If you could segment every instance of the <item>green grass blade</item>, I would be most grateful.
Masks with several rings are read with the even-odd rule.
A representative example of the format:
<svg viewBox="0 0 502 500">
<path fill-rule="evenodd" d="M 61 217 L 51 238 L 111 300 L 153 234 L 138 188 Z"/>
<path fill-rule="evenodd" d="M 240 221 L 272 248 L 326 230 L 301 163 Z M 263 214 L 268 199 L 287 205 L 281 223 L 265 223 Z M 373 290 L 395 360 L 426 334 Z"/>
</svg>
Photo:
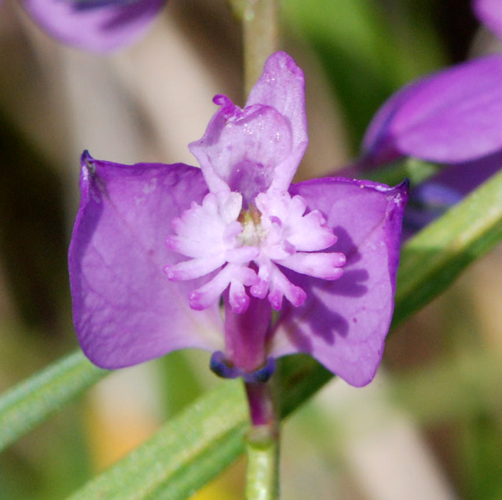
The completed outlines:
<svg viewBox="0 0 502 500">
<path fill-rule="evenodd" d="M 0 451 L 46 420 L 68 403 L 110 372 L 98 368 L 90 363 L 80 351 L 69 355 L 14 387 L 0 397 Z"/>
<path fill-rule="evenodd" d="M 185 498 L 229 465 L 244 449 L 244 436 L 247 420 L 247 412 L 244 392 L 240 380 L 226 381 L 200 399 L 166 424 L 153 438 L 146 442 L 108 471 L 89 483 L 70 498 L 74 500 L 92 499 L 123 500 L 157 499 L 170 500 Z"/>
</svg>

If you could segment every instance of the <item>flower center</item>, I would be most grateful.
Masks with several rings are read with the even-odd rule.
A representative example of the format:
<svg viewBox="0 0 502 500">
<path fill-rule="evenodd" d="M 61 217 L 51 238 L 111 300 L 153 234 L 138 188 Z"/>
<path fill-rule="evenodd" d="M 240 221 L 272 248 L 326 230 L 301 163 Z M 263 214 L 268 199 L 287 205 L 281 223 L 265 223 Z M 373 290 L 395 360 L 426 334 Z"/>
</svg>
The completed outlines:
<svg viewBox="0 0 502 500">
<path fill-rule="evenodd" d="M 237 237 L 237 241 L 241 243 L 244 246 L 260 246 L 260 244 L 266 237 L 267 233 L 263 228 L 261 224 L 261 214 L 254 206 L 247 210 L 242 210 L 238 218 L 238 222 L 242 225 L 242 232 Z"/>
<path fill-rule="evenodd" d="M 341 268 L 345 263 L 345 255 L 335 251 L 320 252 L 330 248 L 338 240 L 319 211 L 309 211 L 305 200 L 299 196 L 291 196 L 287 193 L 271 191 L 258 194 L 250 208 L 242 209 L 242 196 L 238 193 L 225 191 L 206 195 L 201 205 L 195 204 L 172 223 L 175 234 L 167 237 L 167 246 L 175 252 L 187 256 L 189 260 L 164 267 L 170 280 L 187 280 L 210 275 L 210 280 L 188 296 L 192 309 L 200 310 L 212 305 L 229 286 L 230 305 L 235 312 L 244 312 L 249 304 L 249 294 L 258 298 L 267 298 L 275 309 L 280 309 L 284 297 L 296 307 L 304 303 L 306 296 L 304 290 L 292 283 L 285 273 L 286 269 L 321 279 L 332 280 L 339 278 L 343 272 Z"/>
</svg>

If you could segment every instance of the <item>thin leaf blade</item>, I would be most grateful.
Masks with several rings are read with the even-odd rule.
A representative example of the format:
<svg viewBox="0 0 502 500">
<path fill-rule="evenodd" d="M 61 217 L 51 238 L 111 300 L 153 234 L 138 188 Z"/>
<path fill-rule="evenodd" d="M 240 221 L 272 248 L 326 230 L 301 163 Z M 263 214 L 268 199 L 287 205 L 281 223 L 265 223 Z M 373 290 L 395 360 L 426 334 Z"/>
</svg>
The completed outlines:
<svg viewBox="0 0 502 500">
<path fill-rule="evenodd" d="M 0 399 L 0 451 L 15 441 L 46 420 L 97 382 L 110 372 L 98 368 L 90 363 L 81 352 L 77 351 L 67 356 L 9 390 Z"/>
</svg>

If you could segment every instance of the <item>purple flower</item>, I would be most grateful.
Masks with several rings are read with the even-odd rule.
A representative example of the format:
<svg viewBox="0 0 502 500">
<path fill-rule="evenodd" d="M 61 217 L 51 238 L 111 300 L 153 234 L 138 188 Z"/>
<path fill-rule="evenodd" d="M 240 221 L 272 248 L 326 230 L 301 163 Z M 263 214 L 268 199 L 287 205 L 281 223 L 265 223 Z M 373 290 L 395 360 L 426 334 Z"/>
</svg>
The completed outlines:
<svg viewBox="0 0 502 500">
<path fill-rule="evenodd" d="M 385 103 L 372 120 L 363 142 L 364 160 L 368 165 L 377 165 L 404 156 L 411 156 L 438 163 L 456 164 L 474 160 L 502 150 L 502 57 L 497 55 L 479 59 L 458 65 L 417 81 L 400 90 Z"/>
<path fill-rule="evenodd" d="M 53 37 L 64 43 L 78 48 L 96 52 L 105 52 L 112 51 L 132 42 L 144 34 L 167 0 L 22 0 L 22 4 L 30 16 Z"/>
<path fill-rule="evenodd" d="M 304 98 L 304 75 L 287 54 L 279 52 L 271 56 L 244 109 L 235 106 L 226 96 L 216 96 L 214 102 L 220 106 L 202 139 L 188 146 L 202 166 L 149 164 L 123 165 L 92 159 L 88 153 L 83 153 L 81 180 L 82 197 L 71 243 L 69 260 L 75 325 L 83 351 L 97 366 L 119 368 L 149 360 L 176 349 L 194 347 L 216 352 L 212 359 L 213 370 L 225 376 L 244 376 L 257 381 L 269 377 L 275 357 L 298 352 L 308 353 L 351 384 L 361 386 L 372 380 L 381 359 L 384 341 L 391 320 L 400 242 L 402 216 L 407 195 L 406 184 L 393 188 L 368 181 L 328 178 L 290 184 L 308 143 Z M 220 297 L 224 305 L 224 322 L 220 310 Z"/>
<path fill-rule="evenodd" d="M 412 233 L 434 219 L 500 169 L 502 163 L 502 55 L 495 55 L 467 62 L 416 81 L 402 89 L 390 98 L 378 112 L 369 127 L 363 142 L 363 157 L 351 170 L 352 175 L 357 171 L 363 171 L 405 156 L 447 165 L 443 171 L 418 189 L 412 189 L 404 226 Z M 477 0 L 473 5 L 482 21 L 502 37 L 502 3 L 498 0 Z"/>
</svg>

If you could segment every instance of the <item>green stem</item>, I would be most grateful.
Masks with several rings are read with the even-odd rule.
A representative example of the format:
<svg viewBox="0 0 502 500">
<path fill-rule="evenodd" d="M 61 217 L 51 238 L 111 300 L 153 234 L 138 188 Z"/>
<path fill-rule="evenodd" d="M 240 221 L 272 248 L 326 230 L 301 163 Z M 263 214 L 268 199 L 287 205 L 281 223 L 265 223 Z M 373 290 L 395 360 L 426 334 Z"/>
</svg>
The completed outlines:
<svg viewBox="0 0 502 500">
<path fill-rule="evenodd" d="M 278 50 L 279 44 L 279 8 L 277 0 L 247 0 L 243 19 L 244 41 L 244 57 L 245 91 L 247 96 L 261 74 L 266 59 L 273 53 Z"/>
<path fill-rule="evenodd" d="M 245 95 L 247 96 L 261 74 L 266 59 L 279 48 L 279 4 L 278 0 L 231 0 L 231 4 L 235 15 L 241 20 L 243 27 L 244 49 L 244 69 Z"/>
<path fill-rule="evenodd" d="M 256 383 L 246 383 L 245 387 L 250 411 L 251 426 L 246 439 L 247 463 L 246 488 L 246 500 L 275 500 L 279 498 L 278 474 L 279 454 L 279 434 L 277 420 L 274 413 L 270 389 L 268 384 Z M 232 4 L 235 12 L 241 19 L 243 26 L 244 48 L 244 77 L 245 95 L 248 96 L 252 88 L 260 76 L 267 58 L 279 48 L 279 5 L 278 0 L 233 0 Z"/>
<path fill-rule="evenodd" d="M 279 484 L 279 427 L 274 411 L 274 407 L 271 392 L 270 383 L 245 383 L 245 387 L 250 413 L 251 426 L 246 437 L 247 466 L 246 483 L 246 500 L 274 500 L 278 498 Z"/>
<path fill-rule="evenodd" d="M 276 426 L 273 423 L 268 425 L 252 426 L 249 431 L 246 440 L 247 463 L 246 484 L 246 500 L 275 500 L 279 498 L 279 482 L 278 478 L 279 460 L 279 434 Z"/>
</svg>

